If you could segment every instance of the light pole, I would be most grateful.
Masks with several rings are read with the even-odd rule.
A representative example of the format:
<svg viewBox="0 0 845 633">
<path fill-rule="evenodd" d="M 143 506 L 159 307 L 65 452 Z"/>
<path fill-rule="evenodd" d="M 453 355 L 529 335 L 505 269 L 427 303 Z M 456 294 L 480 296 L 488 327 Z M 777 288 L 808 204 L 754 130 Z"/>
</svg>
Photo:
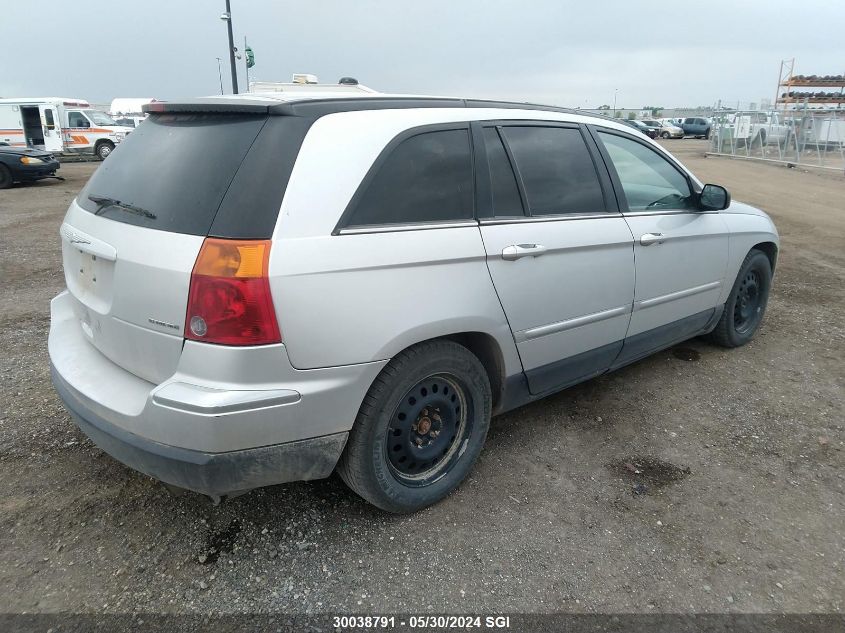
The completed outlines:
<svg viewBox="0 0 845 633">
<path fill-rule="evenodd" d="M 249 92 L 249 61 L 247 51 L 248 46 L 246 37 L 244 37 L 244 49 L 243 53 L 245 66 L 246 86 L 247 92 Z"/>
<path fill-rule="evenodd" d="M 222 59 L 220 57 L 216 57 L 218 66 L 218 70 L 220 86 L 220 91 L 221 95 L 222 95 L 224 91 L 223 90 L 222 73 L 221 66 Z"/>
<path fill-rule="evenodd" d="M 613 116 L 615 119 L 616 115 L 616 108 L 617 98 L 618 88 L 614 89 L 613 110 Z"/>
<path fill-rule="evenodd" d="M 225 13 L 221 14 L 220 19 L 226 21 L 227 25 L 229 49 L 230 67 L 232 82 L 232 86 L 233 94 L 238 94 L 237 71 L 235 61 L 235 51 L 233 37 L 232 17 L 231 16 L 230 0 L 226 0 L 226 9 Z"/>
</svg>

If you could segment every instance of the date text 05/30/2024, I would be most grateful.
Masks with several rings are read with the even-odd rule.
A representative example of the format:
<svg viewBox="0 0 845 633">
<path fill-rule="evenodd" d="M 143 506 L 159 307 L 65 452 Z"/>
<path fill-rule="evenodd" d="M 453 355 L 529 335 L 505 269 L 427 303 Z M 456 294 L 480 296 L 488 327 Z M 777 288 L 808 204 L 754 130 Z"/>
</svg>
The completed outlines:
<svg viewBox="0 0 845 633">
<path fill-rule="evenodd" d="M 334 616 L 332 622 L 334 629 L 371 629 L 403 627 L 418 629 L 473 629 L 505 629 L 510 628 L 510 616 L 446 615 L 415 615 L 403 617 L 389 616 L 373 616 L 351 615 L 349 616 Z"/>
</svg>

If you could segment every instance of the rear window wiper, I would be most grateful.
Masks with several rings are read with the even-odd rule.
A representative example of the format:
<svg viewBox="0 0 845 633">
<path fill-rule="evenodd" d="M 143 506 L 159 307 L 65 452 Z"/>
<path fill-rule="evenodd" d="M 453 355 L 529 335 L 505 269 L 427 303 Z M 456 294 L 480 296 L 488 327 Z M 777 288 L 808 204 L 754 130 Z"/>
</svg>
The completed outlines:
<svg viewBox="0 0 845 633">
<path fill-rule="evenodd" d="M 121 201 L 111 197 L 92 195 L 87 198 L 97 205 L 97 209 L 94 215 L 100 215 L 106 208 L 114 207 L 152 219 L 157 219 L 156 214 L 137 206 L 127 203 Z"/>
</svg>

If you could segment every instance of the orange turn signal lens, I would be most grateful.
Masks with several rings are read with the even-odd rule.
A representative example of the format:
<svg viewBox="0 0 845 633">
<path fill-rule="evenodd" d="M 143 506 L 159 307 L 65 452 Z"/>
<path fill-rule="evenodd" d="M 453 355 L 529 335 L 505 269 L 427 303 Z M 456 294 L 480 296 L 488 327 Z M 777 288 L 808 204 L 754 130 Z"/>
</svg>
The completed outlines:
<svg viewBox="0 0 845 633">
<path fill-rule="evenodd" d="M 230 240 L 210 238 L 206 238 L 197 259 L 193 274 L 227 278 L 259 278 L 267 275 L 270 245 L 270 241 L 252 240 Z"/>
</svg>

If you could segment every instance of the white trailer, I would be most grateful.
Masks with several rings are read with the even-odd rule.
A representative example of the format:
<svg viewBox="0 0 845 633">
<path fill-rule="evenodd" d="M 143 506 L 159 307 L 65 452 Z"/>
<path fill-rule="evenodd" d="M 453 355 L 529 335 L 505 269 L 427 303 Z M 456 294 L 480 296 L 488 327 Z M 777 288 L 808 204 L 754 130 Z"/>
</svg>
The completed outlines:
<svg viewBox="0 0 845 633">
<path fill-rule="evenodd" d="M 143 106 L 147 104 L 157 102 L 156 98 L 115 98 L 111 103 L 109 111 L 109 115 L 113 117 L 117 123 L 134 128 L 138 126 L 148 115 L 142 111 Z"/>
<path fill-rule="evenodd" d="M 56 153 L 77 154 L 92 154 L 104 159 L 133 128 L 119 125 L 105 113 L 95 109 L 86 100 L 57 97 L 35 97 L 31 98 L 10 98 L 0 99 L 0 141 L 19 147 L 31 147 Z"/>
</svg>

